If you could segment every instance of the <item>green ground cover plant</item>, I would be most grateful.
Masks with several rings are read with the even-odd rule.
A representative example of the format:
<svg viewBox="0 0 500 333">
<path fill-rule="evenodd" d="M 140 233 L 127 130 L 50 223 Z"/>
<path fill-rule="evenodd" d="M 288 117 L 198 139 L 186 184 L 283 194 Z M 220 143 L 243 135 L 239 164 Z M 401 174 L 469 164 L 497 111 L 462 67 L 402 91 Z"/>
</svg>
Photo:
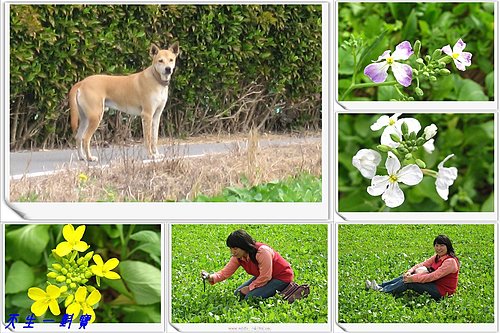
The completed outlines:
<svg viewBox="0 0 500 333">
<path fill-rule="evenodd" d="M 270 224 L 235 225 L 231 224 L 199 225 L 173 225 L 171 239 L 172 271 L 171 269 L 172 310 L 171 319 L 173 323 L 326 323 L 328 319 L 328 226 L 317 224 L 300 225 Z M 230 258 L 229 250 L 226 245 L 226 237 L 236 229 L 245 229 L 256 241 L 266 243 L 280 253 L 291 265 L 295 275 L 294 281 L 300 284 L 307 283 L 311 286 L 311 294 L 306 298 L 290 304 L 278 296 L 263 300 L 240 301 L 232 294 L 236 288 L 251 277 L 241 268 L 228 280 L 212 286 L 207 283 L 205 292 L 200 274 L 201 270 L 212 272 L 222 269 Z"/>
<path fill-rule="evenodd" d="M 340 323 L 493 323 L 495 319 L 494 277 L 495 258 L 494 225 L 453 224 L 387 225 L 389 224 L 353 225 L 338 225 L 338 318 Z M 411 291 L 405 292 L 402 297 L 396 298 L 392 295 L 373 291 L 364 291 L 364 279 L 374 279 L 379 283 L 395 278 L 414 265 L 432 256 L 434 252 L 432 242 L 438 234 L 445 234 L 450 238 L 461 264 L 457 291 L 453 296 L 437 302 L 427 295 L 419 295 Z"/>
<path fill-rule="evenodd" d="M 80 302 L 87 313 L 95 312 L 95 323 L 161 323 L 161 233 L 159 225 L 74 225 L 74 232 L 63 231 L 64 224 L 31 224 L 29 225 L 5 225 L 5 264 L 6 270 L 4 323 L 9 318 L 9 314 L 18 313 L 21 323 L 33 310 L 40 319 L 54 319 L 57 324 L 61 322 L 63 316 L 79 309 L 76 303 Z M 33 307 L 34 299 L 27 295 L 35 295 L 36 287 L 44 291 L 59 289 L 60 293 L 50 310 L 44 309 L 40 305 Z M 67 254 L 65 250 L 70 244 L 80 244 Z M 86 293 L 87 304 L 77 298 Z M 73 321 L 77 321 L 79 316 L 75 315 Z M 60 311 L 52 310 L 59 307 Z"/>
<path fill-rule="evenodd" d="M 376 211 L 419 211 L 492 212 L 494 208 L 494 118 L 492 114 L 402 114 L 399 119 L 415 118 L 422 124 L 422 128 L 435 123 L 437 132 L 433 138 L 434 152 L 430 154 L 422 149 L 414 153 L 410 160 L 414 164 L 413 159 L 420 159 L 425 165 L 420 164 L 420 168 L 431 175 L 433 173 L 427 170 L 436 170 L 448 155 L 455 155 L 446 161 L 445 167 L 457 168 L 457 177 L 448 188 L 449 194 L 446 200 L 437 193 L 436 177 L 426 176 L 416 187 L 399 183 L 404 195 L 404 202 L 398 207 L 388 208 L 380 198 L 369 194 L 367 189 L 370 185 L 370 180 L 366 179 L 353 164 L 353 157 L 362 149 L 371 149 L 384 154 L 376 170 L 376 175 L 387 175 L 384 165 L 386 161 L 386 153 L 381 151 L 381 130 L 372 130 L 371 126 L 377 122 L 381 115 L 363 114 L 339 114 L 338 148 L 338 176 L 339 210 L 343 212 Z M 393 113 L 386 115 L 393 117 Z"/>
<path fill-rule="evenodd" d="M 295 177 L 290 177 L 282 181 L 276 181 L 244 188 L 229 187 L 224 189 L 221 194 L 212 197 L 201 195 L 197 197 L 192 201 L 199 202 L 289 202 L 321 202 L 322 198 L 322 187 L 321 178 L 310 174 L 301 174 Z"/>
<path fill-rule="evenodd" d="M 338 95 L 340 100 L 359 101 L 417 101 L 421 100 L 436 101 L 483 101 L 494 100 L 494 4 L 485 2 L 463 3 L 426 2 L 422 3 L 372 3 L 362 2 L 360 3 L 339 3 L 339 40 Z M 384 72 L 389 72 L 389 76 L 385 79 L 379 70 L 384 63 Z M 394 53 L 386 54 L 387 49 Z"/>
</svg>

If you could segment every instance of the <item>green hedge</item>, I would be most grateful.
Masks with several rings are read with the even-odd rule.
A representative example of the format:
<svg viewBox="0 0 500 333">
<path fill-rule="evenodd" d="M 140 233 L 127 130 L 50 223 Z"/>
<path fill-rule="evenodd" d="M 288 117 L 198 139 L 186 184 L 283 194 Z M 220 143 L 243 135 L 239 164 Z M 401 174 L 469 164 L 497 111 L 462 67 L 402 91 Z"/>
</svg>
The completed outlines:
<svg viewBox="0 0 500 333">
<path fill-rule="evenodd" d="M 150 65 L 148 50 L 151 42 L 166 47 L 177 39 L 181 47 L 181 53 L 169 94 L 170 98 L 161 124 L 161 135 L 189 135 L 216 132 L 240 132 L 255 126 L 263 130 L 318 129 L 321 123 L 321 6 L 317 5 L 36 5 L 11 5 L 10 14 L 11 147 L 15 149 L 29 147 L 47 147 L 73 143 L 68 120 L 67 94 L 72 84 L 91 74 L 125 74 L 139 71 Z M 112 111 L 105 115 L 99 134 L 103 140 L 132 136 L 141 137 L 140 120 Z"/>
</svg>

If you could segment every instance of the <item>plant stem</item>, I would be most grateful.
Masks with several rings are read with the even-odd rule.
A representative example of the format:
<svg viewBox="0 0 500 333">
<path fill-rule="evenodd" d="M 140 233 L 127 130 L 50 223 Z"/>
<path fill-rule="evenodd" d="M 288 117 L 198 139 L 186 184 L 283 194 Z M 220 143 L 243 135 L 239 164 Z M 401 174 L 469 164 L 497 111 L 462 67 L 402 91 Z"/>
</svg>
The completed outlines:
<svg viewBox="0 0 500 333">
<path fill-rule="evenodd" d="M 378 211 L 379 212 L 383 212 L 386 207 L 386 206 L 384 203 Z"/>
<path fill-rule="evenodd" d="M 340 99 L 340 100 L 344 100 L 347 94 L 353 90 L 363 88 L 375 87 L 382 86 L 389 86 L 398 84 L 398 82 L 396 81 L 387 81 L 389 82 L 375 83 L 369 83 L 351 84 L 351 85 L 344 93 Z"/>
<path fill-rule="evenodd" d="M 437 178 L 437 176 L 438 172 L 434 171 L 435 170 L 425 169 L 421 169 L 423 173 L 424 174 L 432 177 Z"/>
</svg>

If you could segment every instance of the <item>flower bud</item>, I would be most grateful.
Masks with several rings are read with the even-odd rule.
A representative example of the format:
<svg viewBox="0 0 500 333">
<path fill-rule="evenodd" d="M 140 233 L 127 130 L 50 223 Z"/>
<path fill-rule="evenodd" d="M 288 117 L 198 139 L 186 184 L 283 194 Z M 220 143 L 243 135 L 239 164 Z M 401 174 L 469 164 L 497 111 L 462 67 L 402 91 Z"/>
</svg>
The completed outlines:
<svg viewBox="0 0 500 333">
<path fill-rule="evenodd" d="M 87 291 L 90 293 L 92 293 L 95 289 L 96 291 L 96 288 L 90 285 L 89 286 L 85 286 L 87 287 Z"/>
<path fill-rule="evenodd" d="M 402 146 L 399 146 L 397 149 L 399 153 L 403 155 L 408 153 L 409 152 L 408 149 Z"/>
<path fill-rule="evenodd" d="M 47 277 L 49 278 L 53 278 L 53 279 L 57 278 L 58 274 L 55 272 L 49 272 L 48 274 L 47 272 Z"/>
<path fill-rule="evenodd" d="M 410 135 L 410 140 L 414 141 L 412 142 L 414 145 L 415 141 L 413 140 L 416 140 L 416 134 L 415 132 L 411 132 Z"/>
<path fill-rule="evenodd" d="M 83 284 L 87 283 L 88 281 L 88 279 L 82 279 L 81 282 Z"/>
<path fill-rule="evenodd" d="M 401 140 L 401 138 L 396 134 L 395 133 L 391 133 L 390 136 L 391 139 L 395 142 L 399 143 Z"/>
<path fill-rule="evenodd" d="M 408 160 L 409 160 L 413 157 L 411 153 L 407 153 L 405 156 L 405 159 Z"/>
<path fill-rule="evenodd" d="M 65 275 L 68 274 L 68 270 L 65 268 L 63 268 L 59 271 L 61 271 L 61 273 Z"/>
<path fill-rule="evenodd" d="M 446 63 L 441 61 L 438 63 L 440 68 L 442 68 L 446 67 Z"/>
<path fill-rule="evenodd" d="M 414 68 L 412 69 L 413 75 L 418 76 L 419 75 L 419 71 L 416 69 Z"/>
<path fill-rule="evenodd" d="M 424 60 L 421 58 L 419 58 L 415 61 L 420 64 L 424 64 Z"/>
<path fill-rule="evenodd" d="M 425 58 L 425 59 L 428 63 L 429 61 L 430 63 L 431 57 L 430 55 L 426 55 Z"/>
<path fill-rule="evenodd" d="M 94 252 L 95 251 L 92 251 L 88 253 L 84 256 L 85 261 L 90 261 L 88 260 L 92 259 Z"/>
<path fill-rule="evenodd" d="M 430 75 L 429 72 L 425 71 L 424 70 L 423 75 L 427 78 L 429 78 Z"/>
<path fill-rule="evenodd" d="M 59 282 L 64 282 L 66 279 L 66 277 L 62 275 L 60 275 L 56 277 L 56 281 Z"/>
<path fill-rule="evenodd" d="M 437 81 L 437 78 L 435 76 L 430 76 L 429 80 L 430 78 L 430 81 L 434 81 L 432 82 Z"/>
<path fill-rule="evenodd" d="M 66 284 L 68 284 L 68 285 L 72 283 L 72 280 L 70 279 L 66 279 Z"/>
<path fill-rule="evenodd" d="M 60 291 L 61 293 L 65 293 L 68 289 L 69 288 L 65 285 L 64 285 L 60 287 Z"/>
<path fill-rule="evenodd" d="M 89 279 L 90 278 L 93 276 L 93 273 L 89 270 L 85 272 L 85 278 Z"/>
<path fill-rule="evenodd" d="M 73 282 L 71 283 L 70 284 L 70 288 L 75 289 L 76 289 L 77 285 L 77 284 Z"/>
<path fill-rule="evenodd" d="M 53 266 L 52 267 L 57 271 L 61 271 L 62 267 L 60 264 L 55 263 L 51 265 Z"/>
<path fill-rule="evenodd" d="M 417 146 L 421 146 L 425 143 L 425 139 L 422 137 L 421 137 L 416 140 L 416 144 Z"/>
<path fill-rule="evenodd" d="M 414 98 L 410 96 L 411 97 L 408 97 L 409 102 L 410 101 L 414 101 L 415 99 Z"/>
<path fill-rule="evenodd" d="M 421 42 L 418 40 L 416 40 L 413 47 L 414 51 L 414 54 L 418 56 L 421 48 Z"/>
<path fill-rule="evenodd" d="M 407 134 L 408 132 L 408 126 L 406 122 L 403 122 L 401 126 L 401 129 L 403 134 Z"/>
<path fill-rule="evenodd" d="M 439 57 L 440 55 L 441 57 L 442 51 L 441 49 L 437 49 L 433 52 L 432 57 L 432 59 L 435 59 Z"/>
<path fill-rule="evenodd" d="M 452 73 L 447 69 L 443 68 L 439 70 L 439 74 L 442 75 L 448 75 Z"/>
<path fill-rule="evenodd" d="M 77 259 L 77 264 L 80 265 L 84 262 L 85 258 L 83 257 L 81 257 Z"/>
<path fill-rule="evenodd" d="M 415 88 L 415 93 L 419 96 L 423 96 L 424 94 L 422 89 L 418 87 Z"/>
<path fill-rule="evenodd" d="M 421 161 L 423 160 L 417 159 L 416 158 L 415 162 L 417 165 L 418 166 L 421 168 L 426 168 L 426 166 L 425 162 Z"/>
</svg>

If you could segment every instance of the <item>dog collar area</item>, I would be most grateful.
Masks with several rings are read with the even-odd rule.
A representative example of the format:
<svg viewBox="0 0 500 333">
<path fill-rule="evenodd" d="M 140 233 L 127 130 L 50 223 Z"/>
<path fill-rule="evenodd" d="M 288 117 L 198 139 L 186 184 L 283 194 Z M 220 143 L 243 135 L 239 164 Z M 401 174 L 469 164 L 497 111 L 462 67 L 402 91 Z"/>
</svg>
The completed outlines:
<svg viewBox="0 0 500 333">
<path fill-rule="evenodd" d="M 169 86 L 170 80 L 162 80 L 158 72 L 154 69 L 153 70 L 153 75 L 158 82 L 159 83 L 163 86 L 165 87 Z"/>
</svg>

